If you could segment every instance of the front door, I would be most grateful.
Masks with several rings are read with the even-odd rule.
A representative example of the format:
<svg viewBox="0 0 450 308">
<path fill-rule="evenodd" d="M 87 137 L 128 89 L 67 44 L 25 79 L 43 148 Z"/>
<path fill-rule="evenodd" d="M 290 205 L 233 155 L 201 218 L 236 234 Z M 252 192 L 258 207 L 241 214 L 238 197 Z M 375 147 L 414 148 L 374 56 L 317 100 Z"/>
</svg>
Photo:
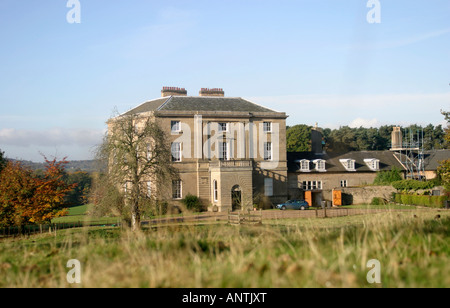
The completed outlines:
<svg viewBox="0 0 450 308">
<path fill-rule="evenodd" d="M 312 191 L 305 191 L 305 200 L 308 204 L 309 206 L 313 206 Z"/>
<path fill-rule="evenodd" d="M 338 190 L 333 190 L 332 195 L 333 193 L 333 206 L 342 206 L 342 191 Z"/>
<path fill-rule="evenodd" d="M 232 201 L 232 211 L 238 211 L 242 209 L 242 195 L 241 190 L 239 186 L 234 186 L 231 193 Z"/>
</svg>

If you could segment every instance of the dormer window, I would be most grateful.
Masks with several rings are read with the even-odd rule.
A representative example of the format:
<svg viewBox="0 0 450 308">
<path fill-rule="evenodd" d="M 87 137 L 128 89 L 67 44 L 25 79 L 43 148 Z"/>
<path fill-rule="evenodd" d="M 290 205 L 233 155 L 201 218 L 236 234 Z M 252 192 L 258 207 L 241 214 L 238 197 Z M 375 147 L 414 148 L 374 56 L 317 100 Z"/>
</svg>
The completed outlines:
<svg viewBox="0 0 450 308">
<path fill-rule="evenodd" d="M 299 165 L 299 170 L 302 172 L 310 172 L 310 161 L 308 160 L 303 159 L 303 160 L 298 161 Z"/>
<path fill-rule="evenodd" d="M 314 160 L 313 162 L 315 165 L 315 170 L 321 172 L 326 172 L 326 161 L 321 159 L 316 159 L 318 160 Z"/>
<path fill-rule="evenodd" d="M 353 159 L 341 159 L 340 161 L 341 163 L 347 171 L 356 171 L 355 166 L 355 160 Z"/>
<path fill-rule="evenodd" d="M 379 171 L 379 166 L 380 160 L 372 158 L 370 159 L 364 159 L 364 161 L 369 168 L 373 171 Z"/>
</svg>

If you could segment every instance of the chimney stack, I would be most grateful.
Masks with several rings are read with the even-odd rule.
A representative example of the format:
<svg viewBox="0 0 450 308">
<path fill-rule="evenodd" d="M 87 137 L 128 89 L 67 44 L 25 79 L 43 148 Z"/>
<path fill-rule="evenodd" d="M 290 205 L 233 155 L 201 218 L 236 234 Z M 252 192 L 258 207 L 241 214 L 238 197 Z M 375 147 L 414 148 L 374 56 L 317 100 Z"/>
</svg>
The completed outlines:
<svg viewBox="0 0 450 308">
<path fill-rule="evenodd" d="M 224 97 L 224 90 L 220 88 L 215 88 L 211 89 L 207 88 L 202 88 L 199 93 L 199 94 L 201 97 L 206 96 L 220 97 Z"/>
<path fill-rule="evenodd" d="M 402 149 L 403 145 L 402 136 L 402 132 L 401 127 L 394 127 L 393 130 L 391 138 L 391 144 L 392 142 L 391 149 L 392 150 L 397 150 Z"/>
<path fill-rule="evenodd" d="M 161 90 L 162 97 L 175 96 L 187 96 L 187 91 L 185 88 L 171 87 L 163 87 L 162 92 Z"/>
</svg>

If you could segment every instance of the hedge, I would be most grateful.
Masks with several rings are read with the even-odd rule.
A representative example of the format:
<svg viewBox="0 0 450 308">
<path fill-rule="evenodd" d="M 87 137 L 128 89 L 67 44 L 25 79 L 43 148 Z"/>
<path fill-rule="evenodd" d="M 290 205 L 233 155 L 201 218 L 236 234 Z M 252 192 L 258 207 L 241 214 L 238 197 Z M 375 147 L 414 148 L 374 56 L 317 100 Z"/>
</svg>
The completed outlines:
<svg viewBox="0 0 450 308">
<path fill-rule="evenodd" d="M 449 199 L 445 196 L 433 196 L 423 195 L 401 194 L 395 194 L 394 199 L 395 202 L 397 203 L 409 205 L 414 205 L 430 207 L 435 208 L 441 208 L 445 206 L 445 202 Z"/>
<path fill-rule="evenodd" d="M 409 180 L 406 180 L 396 181 L 392 183 L 392 186 L 399 191 L 410 191 L 415 190 L 413 191 L 431 189 L 437 185 L 436 181 L 422 181 L 407 179 Z"/>
</svg>

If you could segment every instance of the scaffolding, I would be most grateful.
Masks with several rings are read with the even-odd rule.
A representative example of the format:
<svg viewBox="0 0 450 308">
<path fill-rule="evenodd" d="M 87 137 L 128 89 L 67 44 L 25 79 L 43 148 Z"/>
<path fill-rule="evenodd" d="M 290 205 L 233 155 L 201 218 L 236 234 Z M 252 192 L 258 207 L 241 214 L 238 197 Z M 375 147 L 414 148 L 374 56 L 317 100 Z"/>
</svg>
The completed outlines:
<svg viewBox="0 0 450 308">
<path fill-rule="evenodd" d="M 406 179 L 425 180 L 425 168 L 424 137 L 423 127 L 414 131 L 411 127 L 402 131 L 400 127 L 396 127 L 393 132 L 392 141 L 392 146 L 391 150 L 396 152 L 396 155 L 400 162 L 404 167 L 406 171 Z"/>
</svg>

